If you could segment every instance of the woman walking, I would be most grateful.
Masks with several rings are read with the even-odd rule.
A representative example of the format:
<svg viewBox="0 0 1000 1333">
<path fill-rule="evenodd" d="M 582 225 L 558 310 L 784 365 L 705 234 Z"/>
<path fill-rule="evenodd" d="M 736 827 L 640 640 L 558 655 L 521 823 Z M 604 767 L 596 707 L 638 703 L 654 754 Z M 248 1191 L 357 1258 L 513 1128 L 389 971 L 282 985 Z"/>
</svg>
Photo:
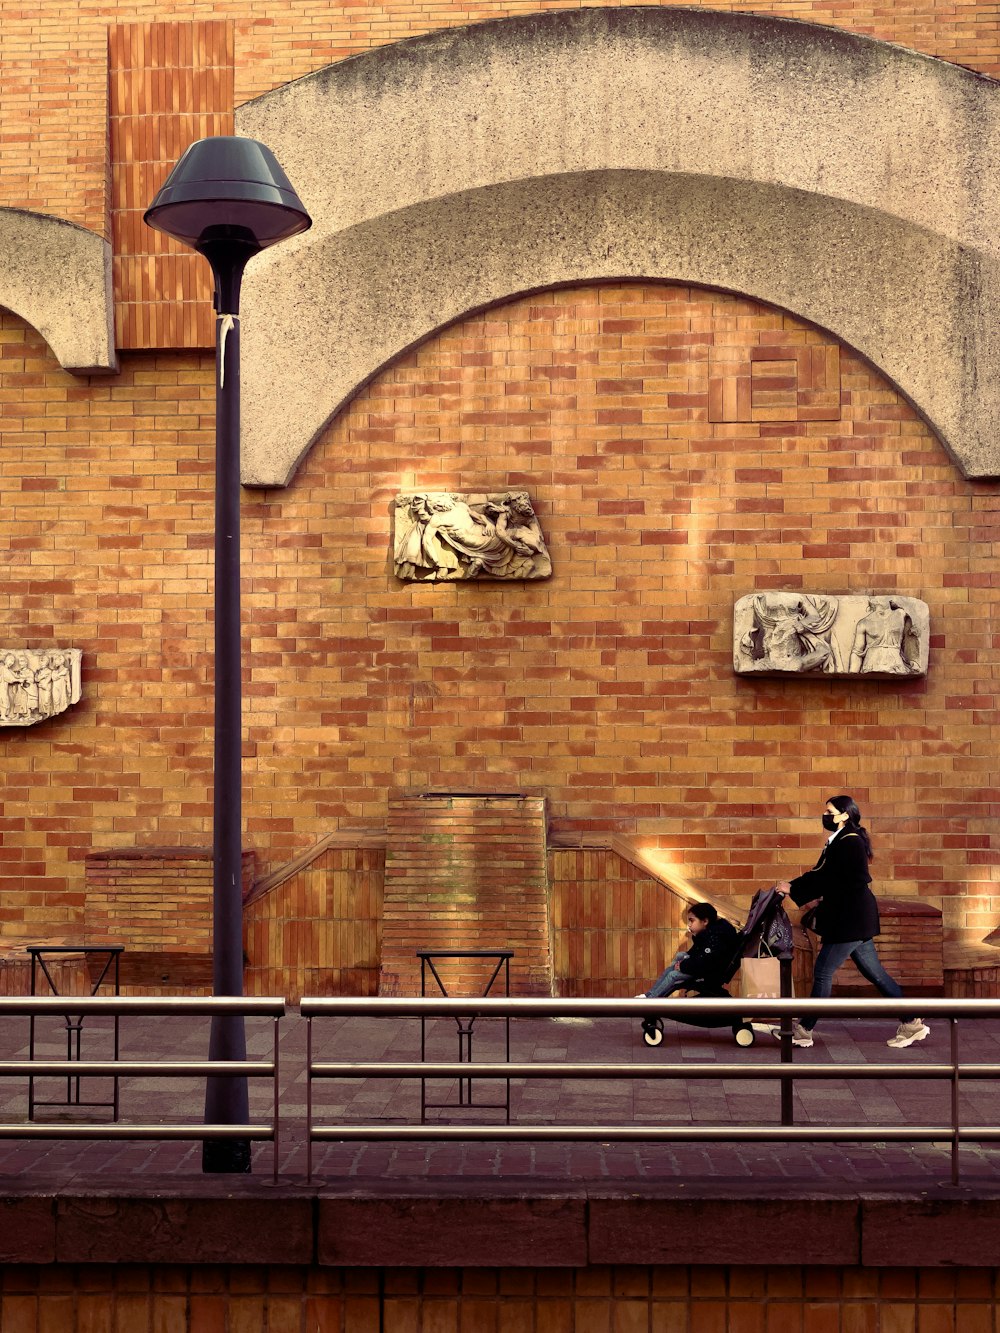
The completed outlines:
<svg viewBox="0 0 1000 1333">
<path fill-rule="evenodd" d="M 899 985 L 886 971 L 878 958 L 873 937 L 880 933 L 878 905 L 870 887 L 869 862 L 874 858 L 869 836 L 861 821 L 860 809 L 849 795 L 838 795 L 828 800 L 821 822 L 830 835 L 815 867 L 792 880 L 777 884 L 778 891 L 789 894 L 798 907 L 815 910 L 815 928 L 822 942 L 815 964 L 810 999 L 831 996 L 834 974 L 849 957 L 862 975 L 886 998 L 898 998 L 903 994 Z M 899 1050 L 927 1037 L 931 1030 L 920 1018 L 904 1019 L 887 1045 Z M 793 1022 L 793 1045 L 811 1048 L 816 1018 Z"/>
</svg>

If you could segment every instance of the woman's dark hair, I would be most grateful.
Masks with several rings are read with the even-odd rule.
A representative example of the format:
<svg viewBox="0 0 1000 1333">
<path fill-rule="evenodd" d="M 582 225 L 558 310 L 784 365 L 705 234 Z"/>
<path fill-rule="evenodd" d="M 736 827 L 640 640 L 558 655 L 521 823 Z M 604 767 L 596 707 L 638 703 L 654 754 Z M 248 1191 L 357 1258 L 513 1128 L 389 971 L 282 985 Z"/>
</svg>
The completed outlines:
<svg viewBox="0 0 1000 1333">
<path fill-rule="evenodd" d="M 699 919 L 710 924 L 714 923 L 718 918 L 718 911 L 712 904 L 704 902 L 688 904 L 687 914 L 693 915 Z"/>
<path fill-rule="evenodd" d="M 848 795 L 837 795 L 829 798 L 827 804 L 834 806 L 837 810 L 848 815 L 846 830 L 857 834 L 862 840 L 868 861 L 873 860 L 874 855 L 869 834 L 861 822 L 861 812 L 852 797 Z"/>
</svg>

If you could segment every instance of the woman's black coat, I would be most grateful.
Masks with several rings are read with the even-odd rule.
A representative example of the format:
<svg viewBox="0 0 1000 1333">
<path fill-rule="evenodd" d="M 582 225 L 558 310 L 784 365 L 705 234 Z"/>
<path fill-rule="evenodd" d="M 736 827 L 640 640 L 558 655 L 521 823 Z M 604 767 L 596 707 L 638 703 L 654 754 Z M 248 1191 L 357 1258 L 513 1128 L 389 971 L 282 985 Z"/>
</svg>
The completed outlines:
<svg viewBox="0 0 1000 1333">
<path fill-rule="evenodd" d="M 817 910 L 816 930 L 826 944 L 868 940 L 881 932 L 877 902 L 869 886 L 871 882 L 865 843 L 859 834 L 841 831 L 824 849 L 815 867 L 790 882 L 790 897 L 799 906 L 818 898 L 822 899 Z"/>
</svg>

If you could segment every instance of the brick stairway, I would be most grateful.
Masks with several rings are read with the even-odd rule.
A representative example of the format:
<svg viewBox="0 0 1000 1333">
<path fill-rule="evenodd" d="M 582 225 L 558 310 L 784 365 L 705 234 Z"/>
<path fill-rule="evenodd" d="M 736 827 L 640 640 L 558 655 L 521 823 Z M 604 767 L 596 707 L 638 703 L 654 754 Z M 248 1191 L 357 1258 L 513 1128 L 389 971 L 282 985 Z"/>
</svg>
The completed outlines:
<svg viewBox="0 0 1000 1333">
<path fill-rule="evenodd" d="M 388 814 L 380 994 L 420 994 L 420 968 L 415 949 L 475 949 L 512 948 L 511 992 L 522 996 L 551 994 L 551 959 L 549 937 L 545 798 L 514 795 L 431 794 L 391 799 Z M 481 960 L 473 962 L 444 961 L 436 964 L 449 994 L 481 994 L 492 966 Z M 427 993 L 438 993 L 431 980 Z"/>
</svg>

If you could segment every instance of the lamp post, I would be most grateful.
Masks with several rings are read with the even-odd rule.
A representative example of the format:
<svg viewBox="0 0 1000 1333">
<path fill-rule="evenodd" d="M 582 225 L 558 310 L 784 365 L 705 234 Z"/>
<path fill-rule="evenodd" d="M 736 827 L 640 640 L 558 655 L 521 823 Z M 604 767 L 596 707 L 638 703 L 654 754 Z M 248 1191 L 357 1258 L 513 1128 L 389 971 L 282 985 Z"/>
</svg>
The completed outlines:
<svg viewBox="0 0 1000 1333">
<path fill-rule="evenodd" d="M 213 272 L 216 319 L 216 436 L 213 841 L 213 995 L 243 995 L 242 888 L 240 543 L 240 439 L 239 298 L 244 266 L 261 250 L 307 229 L 312 221 L 269 148 L 253 140 L 223 136 L 196 141 L 183 154 L 143 217 L 148 225 L 192 247 L 209 261 Z M 207 1124 L 246 1125 L 249 1113 L 246 1076 L 208 1078 L 204 1116 Z M 204 1172 L 249 1172 L 250 1140 L 234 1134 L 232 1138 L 206 1139 L 203 1144 Z M 208 1057 L 213 1060 L 246 1060 L 243 1016 L 214 1016 Z"/>
</svg>

